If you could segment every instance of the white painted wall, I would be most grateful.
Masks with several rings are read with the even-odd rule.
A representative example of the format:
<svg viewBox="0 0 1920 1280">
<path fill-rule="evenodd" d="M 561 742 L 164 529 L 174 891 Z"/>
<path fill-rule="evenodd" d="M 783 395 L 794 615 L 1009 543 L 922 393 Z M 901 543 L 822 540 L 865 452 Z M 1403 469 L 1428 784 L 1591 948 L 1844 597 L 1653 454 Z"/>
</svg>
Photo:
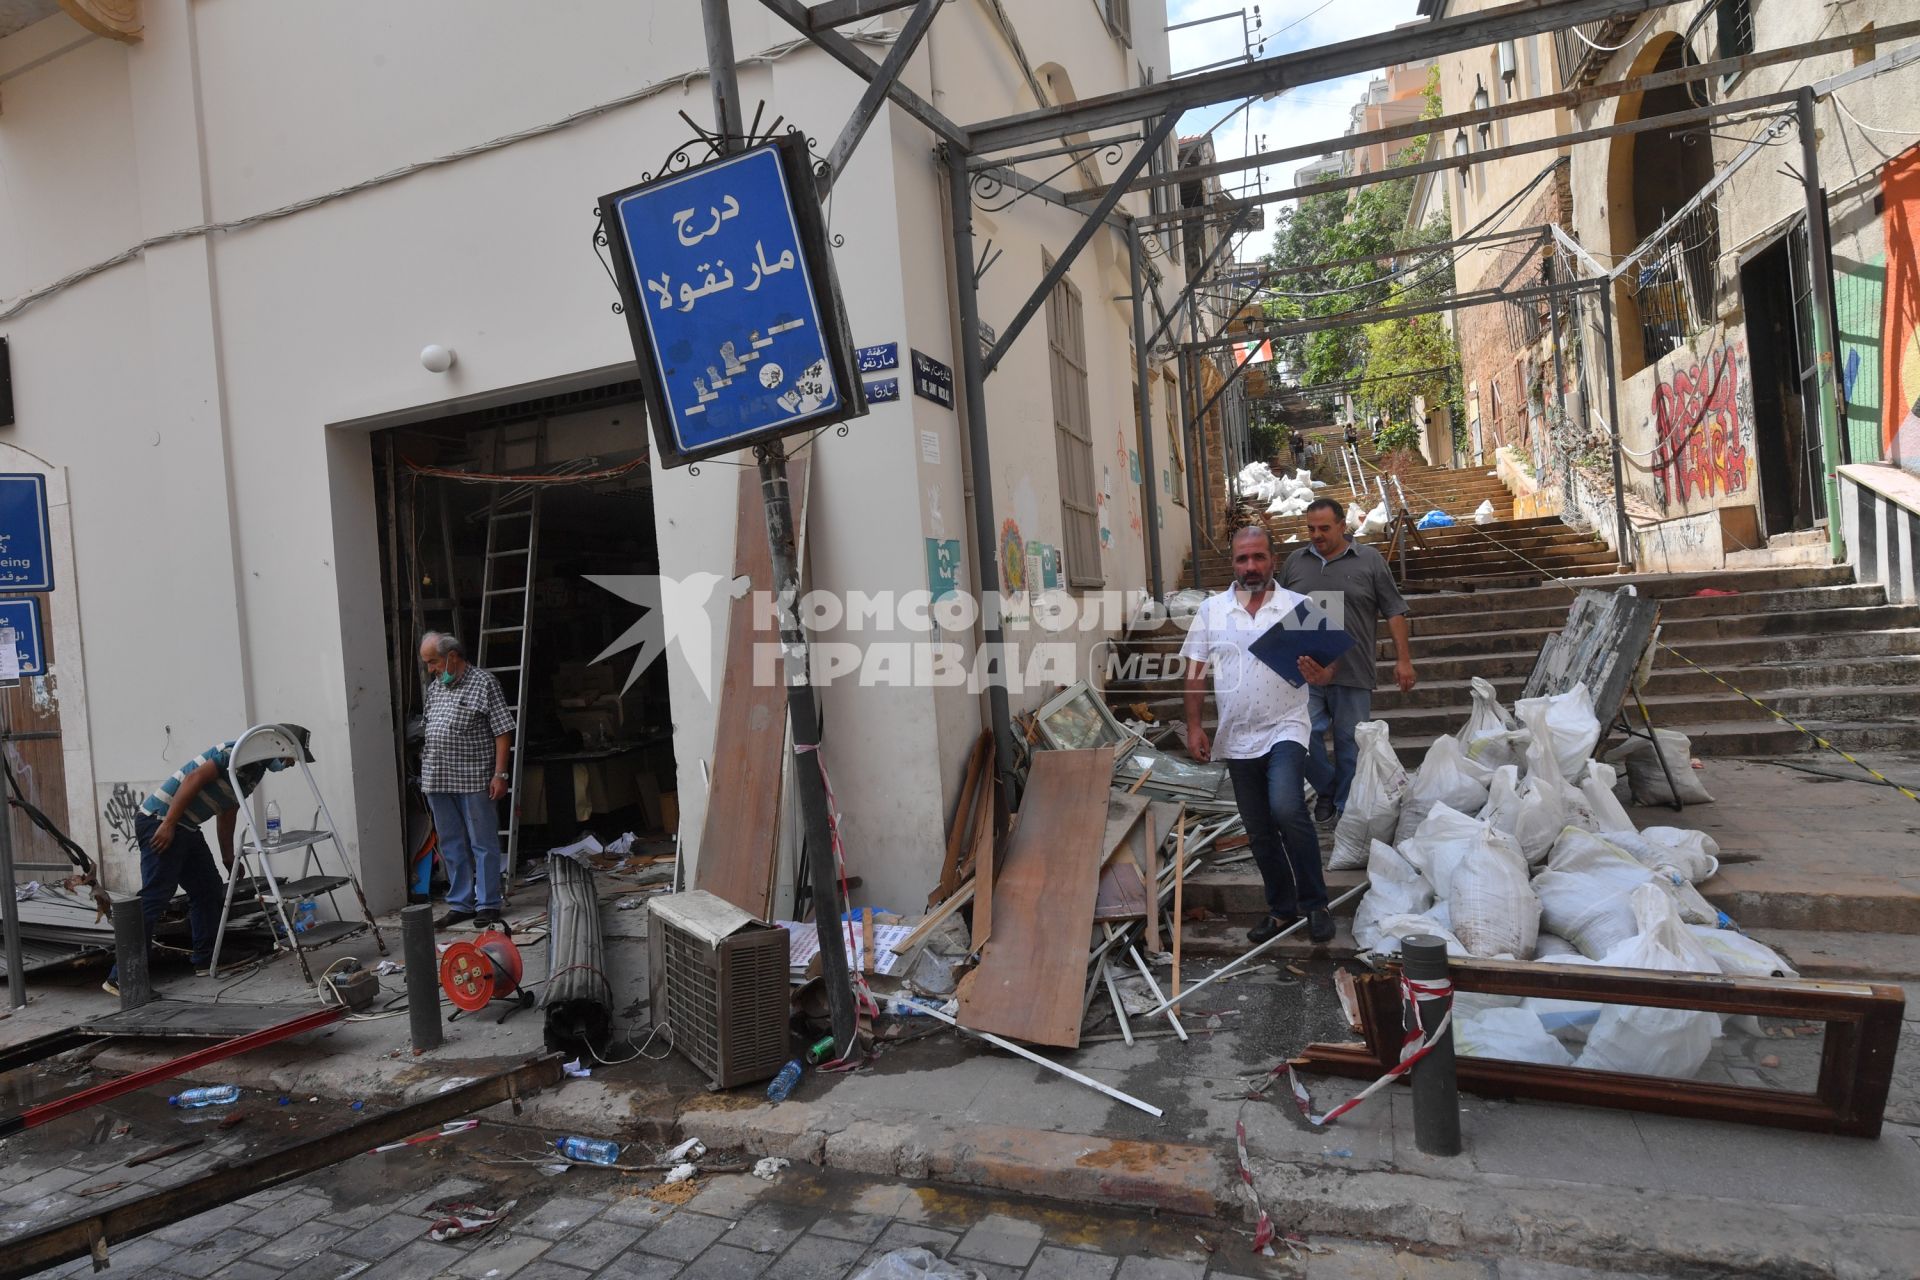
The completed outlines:
<svg viewBox="0 0 1920 1280">
<path fill-rule="evenodd" d="M 65 650 L 86 709 L 68 737 L 70 779 L 86 778 L 95 817 L 78 835 L 105 847 L 98 802 L 119 781 L 147 789 L 196 751 L 257 719 L 291 719 L 313 728 L 318 775 L 377 903 L 399 900 L 402 861 L 368 433 L 417 414 L 626 375 L 632 348 L 589 240 L 596 197 L 636 181 L 689 132 L 677 113 L 710 120 L 697 6 L 684 0 L 532 7 L 496 0 L 290 6 L 231 0 L 147 0 L 145 39 L 128 47 L 91 37 L 57 15 L 0 41 L 0 313 L 15 299 L 158 234 L 255 216 L 365 183 L 299 212 L 150 249 L 0 321 L 13 346 L 19 423 L 0 437 L 67 475 L 74 567 L 62 587 L 83 641 Z M 968 459 L 958 414 L 910 396 L 816 442 L 808 542 L 811 584 L 837 590 L 925 589 L 925 538 L 961 538 L 968 585 L 974 569 Z M 968 691 L 834 686 L 825 691 L 826 751 L 863 900 L 911 910 L 935 874 L 965 752 L 985 722 L 985 699 Z M 857 341 L 920 349 L 957 368 L 944 178 L 929 131 L 891 107 L 881 113 L 832 201 L 838 267 Z M 1107 586 L 1139 589 L 1147 577 L 1123 455 L 1132 427 L 1124 242 L 1102 231 L 1072 273 L 1086 300 L 1096 461 L 1118 469 Z M 1035 323 L 988 387 L 995 512 L 1060 545 L 1044 326 Z M 1035 106 L 1028 84 L 980 0 L 951 0 L 906 78 L 954 119 L 978 120 Z M 1092 5 L 1008 5 L 1029 59 L 1063 66 L 1081 96 L 1107 92 L 1167 71 L 1161 5 L 1136 3 L 1136 48 L 1114 41 Z M 791 42 L 791 31 L 745 0 L 733 7 L 743 91 L 830 147 L 861 82 L 812 49 L 756 59 Z M 737 470 L 716 464 L 657 476 L 656 528 L 667 575 L 731 569 Z M 1001 330 L 1079 218 L 1031 200 L 975 223 L 1006 254 L 984 282 L 982 317 Z M 671 671 L 683 831 L 696 838 L 706 809 L 700 763 L 711 751 L 713 709 L 677 660 Z M 1171 586 L 1188 550 L 1185 514 L 1163 499 L 1163 559 Z M 566 127 L 443 164 L 424 163 L 636 95 Z M 430 341 L 459 352 L 448 375 L 426 373 L 416 355 Z M 123 857 L 108 863 L 114 888 L 131 888 L 135 870 Z"/>
</svg>

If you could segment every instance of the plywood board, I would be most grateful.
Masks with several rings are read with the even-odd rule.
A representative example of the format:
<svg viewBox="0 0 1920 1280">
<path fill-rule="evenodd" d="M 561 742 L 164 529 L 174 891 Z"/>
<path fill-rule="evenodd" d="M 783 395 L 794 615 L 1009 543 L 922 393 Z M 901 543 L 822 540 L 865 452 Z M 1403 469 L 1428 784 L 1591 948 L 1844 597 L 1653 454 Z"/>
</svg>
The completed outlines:
<svg viewBox="0 0 1920 1280">
<path fill-rule="evenodd" d="M 1138 919 L 1147 914 L 1148 892 L 1140 871 L 1145 846 L 1148 842 L 1148 802 L 1145 796 L 1110 793 L 1107 824 L 1103 839 L 1103 859 L 1096 900 L 1095 921 Z"/>
<path fill-rule="evenodd" d="M 1037 751 L 1020 809 L 1020 818 L 1001 864 L 995 885 L 993 935 L 960 997 L 959 1025 L 1033 1044 L 1070 1048 L 1078 1046 L 1084 989 L 1112 771 L 1111 751 Z"/>
<path fill-rule="evenodd" d="M 733 574 L 749 578 L 751 589 L 732 600 L 729 610 L 726 649 L 710 774 L 710 788 L 694 886 L 712 892 L 761 920 L 771 917 L 787 725 L 785 684 L 760 687 L 753 680 L 755 646 L 759 643 L 779 644 L 777 629 L 755 630 L 754 592 L 774 590 L 771 558 L 757 468 L 741 469 Z M 788 463 L 790 501 L 796 530 L 804 525 L 807 460 L 793 457 Z"/>
</svg>

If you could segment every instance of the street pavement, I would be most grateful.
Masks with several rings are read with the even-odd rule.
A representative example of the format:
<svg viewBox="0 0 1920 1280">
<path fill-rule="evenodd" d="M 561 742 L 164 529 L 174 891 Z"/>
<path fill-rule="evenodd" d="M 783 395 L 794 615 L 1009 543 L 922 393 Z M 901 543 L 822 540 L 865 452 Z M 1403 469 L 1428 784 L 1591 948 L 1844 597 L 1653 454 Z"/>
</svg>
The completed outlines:
<svg viewBox="0 0 1920 1280">
<path fill-rule="evenodd" d="M 1277 1257 L 1255 1257 L 1245 1223 L 1054 1204 L 797 1167 L 781 1170 L 770 1183 L 741 1172 L 699 1177 L 682 1204 L 660 1200 L 659 1173 L 631 1174 L 580 1165 L 552 1174 L 540 1134 L 485 1124 L 472 1131 L 390 1153 L 366 1155 L 128 1241 L 111 1243 L 109 1273 L 153 1280 L 428 1280 L 696 1280 L 843 1280 L 894 1250 L 921 1248 L 984 1280 L 1222 1280 L 1305 1277 L 1309 1280 L 1607 1280 L 1613 1273 L 1330 1238 L 1278 1246 Z M 156 1094 L 130 1098 L 9 1141 L 0 1177 L 0 1234 L 11 1239 L 41 1225 L 189 1178 L 220 1159 L 259 1152 L 351 1118 L 326 1102 L 279 1108 L 272 1099 L 242 1099 L 250 1122 L 230 1132 L 212 1130 L 213 1115 L 168 1110 Z M 486 1236 L 437 1243 L 426 1238 L 437 1206 L 454 1200 L 496 1207 L 511 1200 L 513 1211 Z M 207 1146 L 140 1169 L 142 1182 L 116 1193 L 92 1198 L 86 1191 L 136 1175 L 123 1160 L 184 1133 L 206 1134 Z M 92 1274 L 84 1259 L 39 1272 L 43 1276 Z M 627 1161 L 652 1160 L 636 1143 L 623 1154 Z"/>
</svg>

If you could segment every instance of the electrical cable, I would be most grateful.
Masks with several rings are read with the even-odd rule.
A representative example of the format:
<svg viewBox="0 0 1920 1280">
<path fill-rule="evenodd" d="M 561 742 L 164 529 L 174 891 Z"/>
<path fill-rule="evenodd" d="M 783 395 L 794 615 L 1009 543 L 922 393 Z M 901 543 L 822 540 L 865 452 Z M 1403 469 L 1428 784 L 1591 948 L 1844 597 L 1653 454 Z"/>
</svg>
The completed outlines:
<svg viewBox="0 0 1920 1280">
<path fill-rule="evenodd" d="M 1656 7 L 1643 21 L 1640 29 L 1631 35 L 1622 44 L 1610 46 L 1599 44 L 1581 32 L 1577 26 L 1568 28 L 1583 42 L 1596 51 L 1607 53 L 1616 52 L 1627 48 L 1638 41 L 1661 11 Z"/>
<path fill-rule="evenodd" d="M 1836 94 L 1831 96 L 1830 100 L 1841 113 L 1858 128 L 1866 132 L 1908 137 L 1920 135 L 1920 129 L 1911 128 L 1903 129 L 1879 127 L 1863 123 Z"/>
</svg>

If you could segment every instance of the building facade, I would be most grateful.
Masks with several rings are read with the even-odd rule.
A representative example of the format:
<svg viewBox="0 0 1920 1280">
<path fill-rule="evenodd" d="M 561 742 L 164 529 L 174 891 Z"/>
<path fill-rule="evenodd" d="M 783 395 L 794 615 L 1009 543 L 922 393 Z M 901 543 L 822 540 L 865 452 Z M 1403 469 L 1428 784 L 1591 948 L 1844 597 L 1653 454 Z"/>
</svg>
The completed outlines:
<svg viewBox="0 0 1920 1280">
<path fill-rule="evenodd" d="M 136 29 L 105 35 L 71 16 L 88 4 L 27 0 L 0 11 L 0 331 L 11 347 L 16 423 L 0 429 L 0 468 L 49 478 L 58 585 L 45 600 L 55 665 L 31 696 L 62 736 L 42 756 L 40 802 L 102 853 L 109 887 L 130 891 L 139 879 L 128 808 L 188 757 L 260 720 L 310 727 L 318 777 L 376 907 L 399 902 L 414 841 L 403 738 L 421 626 L 480 624 L 498 487 L 465 483 L 475 476 L 569 471 L 586 487 L 543 489 L 540 583 L 528 589 L 531 664 L 552 707 L 543 811 L 617 812 L 621 785 L 568 755 L 637 747 L 659 815 L 695 863 L 706 812 L 740 782 L 711 757 L 726 656 L 725 593 L 743 520 L 739 466 L 652 467 L 628 334 L 594 241 L 594 201 L 642 179 L 711 119 L 699 9 L 694 3 L 264 5 L 143 0 Z M 1156 357 L 1153 395 L 1136 412 L 1126 236 L 1103 230 L 987 384 L 991 461 L 973 456 L 955 402 L 912 392 L 909 355 L 958 370 L 954 245 L 945 168 L 932 132 L 886 104 L 826 206 L 855 341 L 898 350 L 897 397 L 805 444 L 807 586 L 926 600 L 978 586 L 971 492 L 990 486 L 1003 579 L 1036 565 L 1045 585 L 1082 601 L 1147 588 L 1146 506 L 1156 504 L 1168 589 L 1188 553 L 1179 369 Z M 860 900 L 908 908 L 936 877 L 968 749 L 988 719 L 981 688 L 870 671 L 871 623 L 822 608 L 812 635 L 856 660 L 820 689 L 828 761 Z M 1166 78 L 1163 6 L 1018 6 L 1016 32 L 985 6 L 947 5 L 907 69 L 905 83 L 963 123 Z M 830 147 L 863 84 L 754 3 L 732 10 L 744 101 Z M 972 207 L 983 322 L 1003 327 L 1082 220 L 1080 213 L 979 184 Z M 666 675 L 633 685 L 619 637 L 645 616 L 639 579 L 658 580 Z M 934 637 L 974 665 L 979 625 L 962 611 Z M 1052 667 L 1011 694 L 1017 712 L 1077 673 Z M 902 14 L 843 32 L 879 58 Z M 1068 189 L 1102 182 L 1115 168 L 1097 155 L 1052 181 Z M 1159 254 L 1156 286 L 1170 303 L 1183 282 L 1180 253 Z M 1014 666 L 1058 635 L 1013 631 Z M 1066 636 L 1083 659 L 1119 622 Z M 1122 214 L 1153 211 L 1144 192 Z"/>
</svg>

